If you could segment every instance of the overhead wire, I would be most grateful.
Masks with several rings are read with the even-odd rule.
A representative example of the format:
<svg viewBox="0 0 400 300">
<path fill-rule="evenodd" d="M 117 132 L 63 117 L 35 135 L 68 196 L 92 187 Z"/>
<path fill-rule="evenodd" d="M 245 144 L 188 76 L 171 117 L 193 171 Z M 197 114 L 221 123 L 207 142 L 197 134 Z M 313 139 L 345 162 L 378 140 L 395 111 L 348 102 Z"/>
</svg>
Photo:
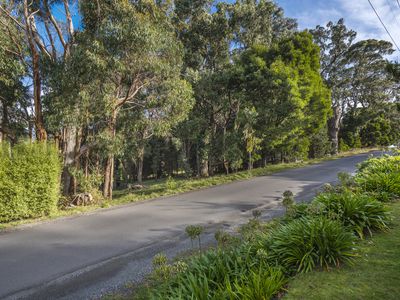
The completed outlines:
<svg viewBox="0 0 400 300">
<path fill-rule="evenodd" d="M 380 22 L 387 33 L 395 46 L 396 47 L 399 52 L 400 50 L 400 49 L 398 45 L 395 41 L 393 37 L 384 23 L 381 18 L 371 1 L 372 0 L 368 0 L 369 3 L 371 7 L 374 11 Z"/>
<path fill-rule="evenodd" d="M 388 5 L 390 12 L 392 15 L 397 24 L 398 25 L 400 26 L 399 16 L 395 13 L 396 7 L 397 7 L 395 3 L 391 2 L 390 0 L 386 0 L 386 4 Z M 393 7 L 394 4 L 394 9 Z M 396 0 L 398 1 L 400 0 Z"/>
</svg>

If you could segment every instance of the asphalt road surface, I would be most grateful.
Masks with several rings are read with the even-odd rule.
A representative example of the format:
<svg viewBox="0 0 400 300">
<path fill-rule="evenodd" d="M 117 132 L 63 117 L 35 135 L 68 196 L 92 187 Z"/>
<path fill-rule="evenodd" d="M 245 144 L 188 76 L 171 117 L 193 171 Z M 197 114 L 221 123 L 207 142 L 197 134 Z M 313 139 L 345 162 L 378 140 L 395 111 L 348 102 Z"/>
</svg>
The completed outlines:
<svg viewBox="0 0 400 300">
<path fill-rule="evenodd" d="M 95 299 L 117 288 L 122 288 L 127 281 L 140 281 L 150 270 L 151 258 L 159 252 L 164 251 L 169 257 L 191 247 L 183 231 L 188 224 L 204 224 L 208 229 L 203 238 L 205 243 L 210 242 L 215 228 L 241 223 L 250 217 L 253 209 L 262 209 L 264 218 L 274 217 L 283 211 L 278 201 L 283 192 L 289 189 L 295 193 L 297 201 L 308 200 L 324 183 L 336 181 L 337 172 L 353 172 L 357 163 L 366 159 L 369 154 L 362 154 L 301 168 L 280 172 L 270 176 L 264 176 L 165 198 L 98 211 L 91 214 L 52 221 L 13 231 L 0 233 L 0 299 Z"/>
</svg>

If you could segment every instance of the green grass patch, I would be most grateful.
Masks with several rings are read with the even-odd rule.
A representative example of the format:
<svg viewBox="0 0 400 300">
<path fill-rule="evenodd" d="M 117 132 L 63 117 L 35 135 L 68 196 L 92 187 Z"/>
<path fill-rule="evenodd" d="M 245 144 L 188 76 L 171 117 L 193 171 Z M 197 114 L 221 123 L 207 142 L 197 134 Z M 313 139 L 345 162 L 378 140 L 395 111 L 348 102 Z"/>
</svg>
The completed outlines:
<svg viewBox="0 0 400 300">
<path fill-rule="evenodd" d="M 390 204 L 392 209 L 393 221 L 392 228 L 389 232 L 376 234 L 371 238 L 360 242 L 359 249 L 360 256 L 352 266 L 346 266 L 340 269 L 331 270 L 330 272 L 313 272 L 296 276 L 289 284 L 288 293 L 284 299 L 288 300 L 293 299 L 358 299 L 362 300 L 371 299 L 399 299 L 400 291 L 400 203 Z"/>
</svg>

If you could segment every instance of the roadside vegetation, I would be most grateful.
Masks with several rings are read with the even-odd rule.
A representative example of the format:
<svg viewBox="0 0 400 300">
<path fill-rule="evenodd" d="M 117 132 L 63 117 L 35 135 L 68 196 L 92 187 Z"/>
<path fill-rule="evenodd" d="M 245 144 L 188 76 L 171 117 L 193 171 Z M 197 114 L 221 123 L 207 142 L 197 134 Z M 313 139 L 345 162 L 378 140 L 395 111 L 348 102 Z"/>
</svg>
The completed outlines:
<svg viewBox="0 0 400 300">
<path fill-rule="evenodd" d="M 288 204 L 285 216 L 266 223 L 259 219 L 260 213 L 253 213 L 254 217 L 235 234 L 219 231 L 215 235 L 218 246 L 169 263 L 167 258 L 161 253 L 153 261 L 154 271 L 142 285 L 134 289 L 133 295 L 120 298 L 123 299 L 268 299 L 285 297 L 291 299 L 374 299 L 374 295 L 386 299 L 395 299 L 398 294 L 398 280 L 400 276 L 398 243 L 400 238 L 400 188 L 393 187 L 388 192 L 385 185 L 374 184 L 372 189 L 362 181 L 370 178 L 370 171 L 385 178 L 397 177 L 400 172 L 400 156 L 386 156 L 378 158 L 371 158 L 360 164 L 356 175 L 340 174 L 341 184 L 335 186 L 327 185 L 310 203 Z M 289 191 L 286 190 L 284 198 L 289 198 Z M 201 230 L 195 236 L 200 238 Z"/>
<path fill-rule="evenodd" d="M 246 1 L 195 1 L 185 0 L 163 1 L 146 0 L 138 1 L 114 0 L 106 1 L 34 0 L 18 1 L 0 0 L 0 143 L 19 148 L 21 143 L 53 143 L 60 157 L 62 170 L 48 182 L 58 181 L 61 198 L 58 205 L 69 209 L 54 214 L 70 214 L 116 203 L 123 203 L 165 195 L 244 178 L 279 168 L 271 165 L 286 163 L 301 166 L 296 162 L 322 158 L 352 149 L 398 144 L 400 137 L 399 64 L 388 59 L 395 50 L 389 41 L 370 39 L 357 39 L 357 33 L 346 26 L 343 18 L 306 30 L 299 30 L 297 20 L 286 16 L 284 10 L 272 0 Z M 30 212 L 21 206 L 12 211 L 15 200 L 21 198 L 19 189 L 17 195 L 2 193 L 0 203 L 6 203 L 3 221 L 37 217 L 44 219 L 50 210 Z M 26 173 L 28 183 L 42 177 L 39 171 Z M 44 162 L 53 158 L 42 152 L 38 160 Z M 34 182 L 38 191 L 47 188 Z M 38 154 L 33 151 L 31 161 Z"/>
<path fill-rule="evenodd" d="M 323 272 L 317 271 L 299 275 L 289 282 L 288 287 L 288 295 L 283 298 L 289 300 L 308 299 L 312 300 L 323 299 L 362 299 L 369 300 L 379 299 L 396 300 L 400 294 L 400 217 L 400 203 L 389 204 L 391 210 L 392 222 L 388 231 L 380 234 L 376 234 L 358 244 L 358 257 L 352 266 L 344 266 L 343 268 L 330 270 L 330 272 Z"/>
<path fill-rule="evenodd" d="M 62 217 L 85 213 L 99 209 L 173 195 L 241 180 L 245 180 L 258 176 L 263 176 L 284 170 L 303 167 L 325 161 L 377 150 L 376 148 L 357 149 L 341 153 L 337 155 L 318 159 L 311 159 L 297 162 L 276 164 L 250 170 L 236 172 L 228 175 L 221 174 L 205 178 L 170 177 L 161 179 L 147 181 L 139 189 L 129 188 L 115 190 L 113 200 L 105 200 L 88 202 L 83 205 L 77 205 L 78 198 L 72 202 L 67 198 L 60 195 L 59 186 L 59 180 L 61 172 L 60 161 L 55 146 L 51 144 L 39 144 L 21 143 L 14 150 L 7 145 L 2 148 L 2 171 L 4 175 L 0 180 L 0 198 L 3 194 L 0 203 L 0 229 L 7 229 L 20 225 Z M 41 207 L 41 211 L 29 212 L 28 206 L 35 210 L 35 205 Z M 39 155 L 41 156 L 28 167 L 25 164 Z M 84 181 L 85 185 L 94 193 L 91 182 Z M 13 154 L 23 149 L 24 156 Z M 32 189 L 40 196 L 34 196 Z M 18 178 L 21 180 L 11 180 L 11 178 Z M 8 166 L 13 162 L 12 167 Z"/>
<path fill-rule="evenodd" d="M 0 144 L 0 223 L 6 223 L 15 220 L 30 218 L 37 218 L 53 214 L 58 210 L 59 192 L 59 181 L 61 170 L 61 166 L 57 150 L 53 145 L 22 143 L 14 147 L 10 147 L 6 144 Z"/>
</svg>

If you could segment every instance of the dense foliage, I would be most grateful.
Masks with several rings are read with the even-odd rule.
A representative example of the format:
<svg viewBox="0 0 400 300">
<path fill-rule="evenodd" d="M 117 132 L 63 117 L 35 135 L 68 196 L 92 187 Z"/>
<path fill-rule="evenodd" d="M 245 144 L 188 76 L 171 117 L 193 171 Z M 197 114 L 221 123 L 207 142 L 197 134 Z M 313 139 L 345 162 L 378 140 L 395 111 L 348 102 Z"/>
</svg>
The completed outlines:
<svg viewBox="0 0 400 300">
<path fill-rule="evenodd" d="M 394 198 L 400 198 L 400 156 L 390 156 L 392 157 L 378 158 L 372 158 L 366 161 L 359 166 L 359 172 L 355 178 L 355 180 L 360 187 L 361 190 L 369 193 L 376 197 L 378 200 L 387 202 Z"/>
<path fill-rule="evenodd" d="M 340 222 L 321 216 L 322 217 L 301 218 L 288 223 L 280 227 L 271 236 L 272 241 L 270 248 L 272 251 L 271 255 L 287 268 L 293 268 L 298 272 L 308 272 L 312 270 L 316 267 L 325 268 L 332 266 L 340 267 L 340 264 L 351 261 L 354 256 L 354 237 L 350 231 L 346 231 Z"/>
<path fill-rule="evenodd" d="M 349 191 L 342 192 L 324 193 L 316 197 L 313 203 L 315 205 L 321 205 L 321 213 L 325 214 L 334 219 L 340 220 L 344 225 L 355 231 L 360 238 L 362 238 L 366 232 L 371 235 L 373 230 L 383 230 L 388 228 L 389 217 L 383 204 L 370 196 L 362 194 L 356 194 Z"/>
<path fill-rule="evenodd" d="M 31 144 L 25 143 L 21 143 L 11 148 L 8 144 L 3 144 L 0 148 L 0 222 L 4 222 L 27 218 L 38 217 L 48 215 L 56 210 L 59 197 L 59 182 L 61 167 L 57 150 L 53 145 L 49 145 L 38 143 Z"/>
<path fill-rule="evenodd" d="M 262 254 L 255 254 L 252 248 L 247 245 L 244 245 L 235 249 L 220 249 L 209 251 L 199 256 L 192 259 L 177 276 L 172 276 L 166 283 L 159 286 L 151 297 L 158 299 L 184 299 L 189 295 L 195 299 L 270 299 L 282 288 L 287 281 L 282 270 L 278 267 L 270 266 L 264 262 L 264 258 Z"/>
<path fill-rule="evenodd" d="M 102 191 L 104 198 L 111 199 L 115 187 L 122 188 L 144 179 L 176 176 L 205 177 L 220 173 L 230 173 L 278 162 L 289 162 L 324 156 L 332 152 L 365 146 L 387 145 L 398 142 L 400 130 L 398 96 L 399 77 L 398 64 L 389 62 L 385 57 L 393 52 L 390 42 L 375 40 L 356 40 L 356 33 L 346 27 L 343 20 L 307 31 L 298 31 L 296 20 L 286 17 L 283 10 L 272 0 L 202 1 L 177 0 L 171 1 L 132 1 L 120 0 L 102 1 L 38 0 L 16 1 L 0 0 L 0 140 L 16 143 L 23 138 L 42 141 L 54 140 L 62 155 L 63 168 L 61 186 L 64 195 L 72 199 L 77 193 Z"/>
</svg>

